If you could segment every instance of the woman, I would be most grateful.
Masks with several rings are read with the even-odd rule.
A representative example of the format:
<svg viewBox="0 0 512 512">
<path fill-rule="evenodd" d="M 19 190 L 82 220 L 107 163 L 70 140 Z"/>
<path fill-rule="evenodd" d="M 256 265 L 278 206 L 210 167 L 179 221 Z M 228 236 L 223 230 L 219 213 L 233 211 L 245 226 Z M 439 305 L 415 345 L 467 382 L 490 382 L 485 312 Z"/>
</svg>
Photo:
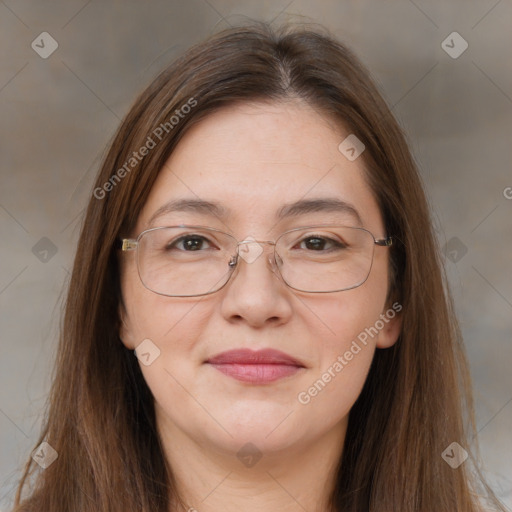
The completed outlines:
<svg viewBox="0 0 512 512">
<path fill-rule="evenodd" d="M 469 441 L 475 430 L 467 365 L 420 179 L 400 129 L 364 67 L 347 48 L 321 32 L 282 29 L 278 34 L 262 23 L 224 31 L 191 49 L 160 75 L 136 101 L 116 135 L 95 184 L 80 237 L 70 287 L 47 419 L 16 496 L 16 511 L 101 511 L 252 510 L 476 512 L 483 509 L 478 497 L 483 489 L 496 509 L 504 510 L 477 471 L 470 471 Z M 33 492 L 22 501 L 22 490 L 34 470 L 38 471 Z M 463 431 L 466 419 L 473 431 Z"/>
</svg>

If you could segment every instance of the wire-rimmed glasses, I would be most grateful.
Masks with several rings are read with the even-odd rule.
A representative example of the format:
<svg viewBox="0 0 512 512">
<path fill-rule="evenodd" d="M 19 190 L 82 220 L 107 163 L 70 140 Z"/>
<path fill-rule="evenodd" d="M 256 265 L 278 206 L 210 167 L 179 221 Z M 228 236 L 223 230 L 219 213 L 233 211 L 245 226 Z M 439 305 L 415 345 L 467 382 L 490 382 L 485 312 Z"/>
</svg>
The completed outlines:
<svg viewBox="0 0 512 512">
<path fill-rule="evenodd" d="M 285 284 L 295 290 L 312 293 L 328 293 L 349 290 L 362 285 L 367 279 L 371 271 L 375 245 L 389 247 L 393 242 L 392 237 L 378 238 L 365 228 L 340 225 L 323 224 L 296 228 L 284 232 L 274 241 L 262 241 L 250 239 L 239 242 L 232 235 L 211 227 L 181 224 L 181 225 L 150 228 L 140 233 L 136 239 L 121 239 L 121 251 L 135 250 L 139 277 L 146 288 L 158 294 L 173 297 L 191 297 L 211 294 L 219 290 L 227 284 L 242 258 L 250 264 L 264 252 L 262 244 L 270 244 L 274 250 L 269 259 L 273 272 L 279 275 Z"/>
</svg>

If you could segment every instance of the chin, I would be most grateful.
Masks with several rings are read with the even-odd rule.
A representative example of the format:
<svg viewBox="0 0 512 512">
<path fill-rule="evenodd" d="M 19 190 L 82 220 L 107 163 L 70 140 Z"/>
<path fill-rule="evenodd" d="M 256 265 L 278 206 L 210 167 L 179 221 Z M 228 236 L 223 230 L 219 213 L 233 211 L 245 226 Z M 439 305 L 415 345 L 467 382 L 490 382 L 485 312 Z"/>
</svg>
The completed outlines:
<svg viewBox="0 0 512 512">
<path fill-rule="evenodd" d="M 308 430 L 307 425 L 296 416 L 298 411 L 289 406 L 285 407 L 270 403 L 248 401 L 243 404 L 237 404 L 236 408 L 231 408 L 223 414 L 218 415 L 217 420 L 229 432 L 210 440 L 217 443 L 230 452 L 237 451 L 247 443 L 252 443 L 264 452 L 271 452 L 286 449 L 291 445 L 300 441 Z M 220 433 L 219 429 L 215 430 Z"/>
<path fill-rule="evenodd" d="M 233 437 L 225 436 L 217 437 L 213 438 L 209 437 L 208 442 L 215 449 L 229 457 L 237 456 L 239 458 L 245 455 L 257 455 L 259 454 L 267 456 L 278 455 L 279 453 L 294 447 L 295 444 L 300 442 L 301 437 L 299 432 L 292 432 L 288 429 L 284 429 L 277 434 L 277 431 L 268 436 L 261 431 L 253 427 L 244 425 L 233 433 Z"/>
</svg>

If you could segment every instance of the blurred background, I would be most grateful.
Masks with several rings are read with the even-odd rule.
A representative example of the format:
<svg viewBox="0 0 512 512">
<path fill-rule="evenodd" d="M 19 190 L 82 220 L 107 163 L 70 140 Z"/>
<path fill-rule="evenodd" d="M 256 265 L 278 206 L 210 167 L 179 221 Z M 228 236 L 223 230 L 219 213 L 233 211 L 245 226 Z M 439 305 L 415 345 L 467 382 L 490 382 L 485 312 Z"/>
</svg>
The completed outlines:
<svg viewBox="0 0 512 512">
<path fill-rule="evenodd" d="M 293 22 L 323 25 L 353 49 L 370 71 L 406 133 L 426 187 L 464 335 L 473 377 L 481 453 L 486 474 L 497 494 L 512 509 L 512 266 L 512 4 L 511 0 L 320 0 L 273 0 L 69 1 L 0 0 L 0 43 L 4 50 L 0 66 L 0 342 L 0 512 L 9 510 L 22 465 L 30 455 L 38 436 L 55 356 L 62 301 L 72 263 L 83 212 L 92 192 L 93 180 L 108 142 L 136 96 L 163 67 L 194 43 L 223 28 L 256 19 L 278 24 Z"/>
</svg>

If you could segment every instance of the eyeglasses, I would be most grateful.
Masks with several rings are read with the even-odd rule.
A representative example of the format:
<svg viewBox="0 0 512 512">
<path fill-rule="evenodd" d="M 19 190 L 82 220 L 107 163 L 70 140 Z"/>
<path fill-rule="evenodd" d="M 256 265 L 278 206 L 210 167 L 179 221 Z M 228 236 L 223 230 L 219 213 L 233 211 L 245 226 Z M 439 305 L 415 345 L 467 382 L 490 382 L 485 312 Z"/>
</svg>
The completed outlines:
<svg viewBox="0 0 512 512">
<path fill-rule="evenodd" d="M 135 250 L 139 277 L 146 288 L 157 294 L 173 297 L 188 297 L 206 295 L 216 292 L 226 285 L 241 259 L 253 263 L 264 251 L 262 244 L 270 244 L 274 249 L 268 260 L 274 273 L 278 275 L 286 285 L 295 290 L 313 293 L 328 293 L 352 289 L 364 284 L 371 271 L 375 245 L 389 247 L 393 242 L 392 237 L 377 239 L 365 228 L 323 224 L 292 229 L 285 232 L 274 241 L 259 241 L 252 238 L 239 242 L 231 235 L 211 227 L 188 225 L 152 228 L 144 231 L 135 239 L 120 239 L 121 251 Z"/>
</svg>

